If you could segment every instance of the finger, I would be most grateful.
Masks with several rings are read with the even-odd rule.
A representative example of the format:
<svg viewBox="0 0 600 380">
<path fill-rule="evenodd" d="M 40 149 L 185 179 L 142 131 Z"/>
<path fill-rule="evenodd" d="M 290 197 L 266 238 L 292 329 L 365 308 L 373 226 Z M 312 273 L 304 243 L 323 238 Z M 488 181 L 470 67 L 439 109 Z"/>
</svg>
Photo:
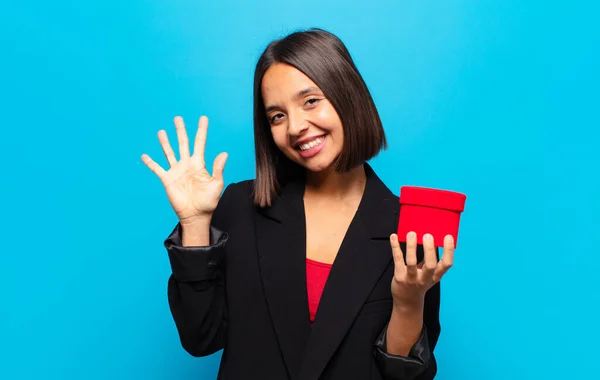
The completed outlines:
<svg viewBox="0 0 600 380">
<path fill-rule="evenodd" d="M 174 117 L 174 123 L 175 123 L 178 140 L 180 156 L 180 160 L 185 159 L 190 157 L 189 147 L 189 143 L 188 138 L 183 120 L 180 116 Z"/>
<path fill-rule="evenodd" d="M 417 247 L 417 238 L 416 233 L 411 231 L 407 234 L 406 255 L 407 275 L 410 277 L 417 277 L 417 257 L 416 253 Z"/>
<path fill-rule="evenodd" d="M 198 127 L 195 138 L 194 149 L 194 157 L 200 160 L 202 167 L 206 166 L 205 165 L 205 150 L 207 134 L 208 124 L 208 118 L 205 116 L 201 116 L 198 123 Z"/>
<path fill-rule="evenodd" d="M 168 139 L 167 132 L 161 129 L 158 133 L 159 142 L 160 142 L 162 149 L 168 162 L 170 167 L 172 167 L 177 161 L 172 148 Z"/>
<path fill-rule="evenodd" d="M 423 238 L 424 257 L 423 266 L 423 275 L 426 280 L 431 281 L 438 262 L 436 255 L 436 252 L 433 235 L 429 234 L 425 234 Z"/>
<path fill-rule="evenodd" d="M 212 175 L 214 178 L 222 180 L 223 178 L 223 173 L 226 161 L 227 161 L 228 155 L 226 152 L 223 152 L 218 155 L 215 159 L 213 163 L 213 168 Z"/>
<path fill-rule="evenodd" d="M 442 258 L 438 263 L 435 270 L 433 277 L 434 282 L 440 281 L 443 275 L 452 267 L 454 259 L 454 240 L 451 235 L 447 235 L 444 239 L 444 248 Z"/>
<path fill-rule="evenodd" d="M 154 161 L 146 154 L 142 154 L 141 158 L 144 164 L 154 173 L 162 180 L 166 172 L 165 171 L 161 166 Z"/>
<path fill-rule="evenodd" d="M 401 248 L 399 243 L 398 236 L 395 234 L 391 234 L 390 237 L 390 243 L 392 250 L 395 267 L 395 268 L 404 269 L 406 266 L 404 259 L 404 255 Z"/>
</svg>

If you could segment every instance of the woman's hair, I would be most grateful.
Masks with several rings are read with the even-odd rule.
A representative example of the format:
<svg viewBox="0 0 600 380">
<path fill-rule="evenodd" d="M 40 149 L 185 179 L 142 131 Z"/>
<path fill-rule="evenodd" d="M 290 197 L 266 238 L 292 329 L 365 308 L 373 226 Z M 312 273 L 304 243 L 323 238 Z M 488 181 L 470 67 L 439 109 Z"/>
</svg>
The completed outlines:
<svg viewBox="0 0 600 380">
<path fill-rule="evenodd" d="M 334 164 L 336 172 L 347 172 L 375 156 L 388 145 L 379 115 L 368 89 L 343 42 L 331 33 L 317 28 L 290 34 L 283 38 L 270 43 L 260 57 L 256 66 L 254 78 L 254 129 L 256 164 L 256 179 L 254 185 L 254 202 L 261 207 L 270 206 L 280 189 L 288 180 L 304 175 L 305 169 L 287 158 L 276 146 L 271 133 L 269 121 L 267 117 L 261 91 L 262 80 L 265 73 L 272 65 L 279 63 L 291 65 L 309 77 L 320 89 L 339 115 L 342 124 L 344 137 L 342 152 Z"/>
</svg>

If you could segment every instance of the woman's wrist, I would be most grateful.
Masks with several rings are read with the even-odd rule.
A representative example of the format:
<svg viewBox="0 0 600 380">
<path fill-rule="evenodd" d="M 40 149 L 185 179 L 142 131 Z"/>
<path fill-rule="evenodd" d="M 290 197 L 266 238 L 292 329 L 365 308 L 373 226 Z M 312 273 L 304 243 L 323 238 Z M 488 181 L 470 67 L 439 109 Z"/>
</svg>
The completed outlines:
<svg viewBox="0 0 600 380">
<path fill-rule="evenodd" d="M 394 298 L 393 303 L 393 310 L 398 313 L 403 315 L 422 314 L 424 309 L 425 302 L 423 297 L 417 297 L 413 299 L 398 299 Z"/>
<path fill-rule="evenodd" d="M 206 246 L 210 245 L 210 230 L 211 216 L 206 217 L 198 217 L 192 221 L 180 222 L 182 233 L 182 246 Z"/>
</svg>

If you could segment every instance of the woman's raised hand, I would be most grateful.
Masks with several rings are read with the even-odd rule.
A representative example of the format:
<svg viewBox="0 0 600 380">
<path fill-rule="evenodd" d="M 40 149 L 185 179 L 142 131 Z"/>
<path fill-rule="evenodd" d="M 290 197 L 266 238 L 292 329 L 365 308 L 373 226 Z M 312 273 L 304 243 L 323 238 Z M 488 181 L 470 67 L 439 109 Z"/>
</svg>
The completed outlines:
<svg viewBox="0 0 600 380">
<path fill-rule="evenodd" d="M 169 170 L 165 170 L 146 154 L 142 154 L 142 160 L 159 178 L 163 184 L 170 202 L 182 225 L 191 224 L 203 219 L 210 218 L 217 205 L 224 186 L 223 172 L 227 157 L 227 153 L 221 153 L 214 159 L 212 175 L 207 171 L 204 157 L 208 124 L 208 119 L 204 115 L 200 118 L 194 144 L 194 151 L 190 156 L 189 143 L 183 119 L 179 116 L 174 119 L 177 134 L 180 156 L 178 162 L 169 141 L 165 130 L 158 131 L 158 137 L 164 153 L 170 166 Z"/>
</svg>

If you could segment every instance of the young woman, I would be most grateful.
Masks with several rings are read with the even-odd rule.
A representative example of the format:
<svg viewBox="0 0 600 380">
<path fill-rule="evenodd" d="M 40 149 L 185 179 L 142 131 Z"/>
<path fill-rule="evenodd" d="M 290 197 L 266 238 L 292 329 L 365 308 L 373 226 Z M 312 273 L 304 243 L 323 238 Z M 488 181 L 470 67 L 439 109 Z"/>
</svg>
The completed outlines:
<svg viewBox="0 0 600 380">
<path fill-rule="evenodd" d="M 433 351 L 439 336 L 440 279 L 453 263 L 453 241 L 447 236 L 441 261 L 430 234 L 425 235 L 423 245 L 417 245 L 415 233 L 408 234 L 406 243 L 399 244 L 396 234 L 399 206 L 398 199 L 382 182 L 366 162 L 386 146 L 386 139 L 376 107 L 344 44 L 335 36 L 318 28 L 291 34 L 270 44 L 257 62 L 254 81 L 254 125 L 257 179 L 228 185 L 221 197 L 226 152 L 216 156 L 211 176 L 203 162 L 208 120 L 201 116 L 192 155 L 189 151 L 189 144 L 182 118 L 175 118 L 180 154 L 178 162 L 163 130 L 158 137 L 171 169 L 166 171 L 146 155 L 141 156 L 145 164 L 161 179 L 179 222 L 165 242 L 172 270 L 168 285 L 169 304 L 184 348 L 193 356 L 205 356 L 224 348 L 218 379 L 302 380 L 331 379 L 433 379 L 437 370 Z"/>
</svg>

